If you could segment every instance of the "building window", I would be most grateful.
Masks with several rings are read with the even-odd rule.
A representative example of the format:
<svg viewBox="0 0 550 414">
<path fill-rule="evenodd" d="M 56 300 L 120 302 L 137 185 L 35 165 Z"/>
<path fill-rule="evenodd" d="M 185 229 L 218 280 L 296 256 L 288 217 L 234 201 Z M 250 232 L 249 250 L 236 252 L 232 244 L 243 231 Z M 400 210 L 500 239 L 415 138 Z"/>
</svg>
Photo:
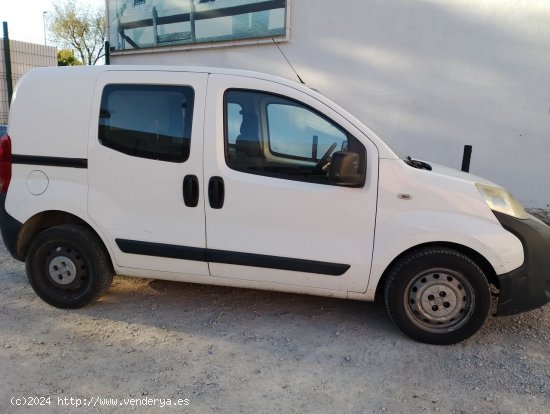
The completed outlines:
<svg viewBox="0 0 550 414">
<path fill-rule="evenodd" d="M 107 0 L 108 30 L 110 44 L 116 50 L 139 49 L 178 45 L 190 45 L 203 43 L 230 42 L 251 39 L 264 39 L 265 43 L 274 37 L 280 40 L 287 35 L 288 7 L 287 0 L 157 0 L 153 1 L 133 0 L 128 8 L 128 2 L 117 0 Z M 148 7 L 135 7 L 146 4 Z"/>
</svg>

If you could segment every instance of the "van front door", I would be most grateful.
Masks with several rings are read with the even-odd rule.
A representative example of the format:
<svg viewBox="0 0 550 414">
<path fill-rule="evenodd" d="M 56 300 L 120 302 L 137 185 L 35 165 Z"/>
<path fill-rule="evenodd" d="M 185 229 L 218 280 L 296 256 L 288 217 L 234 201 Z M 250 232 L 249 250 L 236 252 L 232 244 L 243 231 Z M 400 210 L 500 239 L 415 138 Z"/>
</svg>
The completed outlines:
<svg viewBox="0 0 550 414">
<path fill-rule="evenodd" d="M 203 119 L 207 74 L 179 72 L 118 71 L 114 70 L 105 73 L 99 77 L 92 109 L 88 165 L 89 175 L 89 215 L 105 235 L 119 267 L 201 275 L 209 275 L 208 266 L 204 259 L 205 239 L 205 214 L 200 185 L 203 180 Z"/>
<path fill-rule="evenodd" d="M 373 246 L 377 191 L 378 152 L 373 143 L 340 114 L 314 96 L 281 84 L 252 78 L 224 75 L 210 75 L 206 108 L 205 137 L 205 167 L 204 184 L 207 226 L 207 255 L 212 276 L 261 282 L 261 287 L 272 286 L 276 291 L 284 285 L 322 294 L 322 289 L 363 292 L 367 289 Z M 363 182 L 352 187 L 338 186 L 327 177 L 331 156 L 339 150 L 358 154 L 356 169 L 363 177 Z"/>
</svg>

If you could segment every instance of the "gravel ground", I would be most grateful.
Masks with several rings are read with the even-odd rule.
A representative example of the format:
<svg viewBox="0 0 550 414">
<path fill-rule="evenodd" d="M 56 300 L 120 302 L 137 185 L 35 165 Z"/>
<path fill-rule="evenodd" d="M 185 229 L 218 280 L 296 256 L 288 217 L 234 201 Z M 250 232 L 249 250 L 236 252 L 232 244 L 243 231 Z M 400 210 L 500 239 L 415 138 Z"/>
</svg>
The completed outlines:
<svg viewBox="0 0 550 414">
<path fill-rule="evenodd" d="M 491 318 L 476 336 L 458 345 L 443 347 L 424 345 L 408 339 L 390 322 L 382 305 L 317 297 L 118 277 L 109 292 L 99 302 L 80 310 L 61 310 L 48 306 L 36 296 L 26 281 L 23 264 L 13 260 L 0 244 L 0 374 L 0 412 L 78 412 L 303 413 L 451 412 L 456 413 L 550 413 L 550 306 L 512 317 Z M 124 406 L 123 398 L 157 398 L 188 399 L 189 405 L 177 408 L 165 407 Z M 66 398 L 118 398 L 118 406 L 75 407 L 58 405 L 58 399 Z M 17 408 L 10 403 L 11 397 L 51 396 L 51 406 Z"/>
</svg>

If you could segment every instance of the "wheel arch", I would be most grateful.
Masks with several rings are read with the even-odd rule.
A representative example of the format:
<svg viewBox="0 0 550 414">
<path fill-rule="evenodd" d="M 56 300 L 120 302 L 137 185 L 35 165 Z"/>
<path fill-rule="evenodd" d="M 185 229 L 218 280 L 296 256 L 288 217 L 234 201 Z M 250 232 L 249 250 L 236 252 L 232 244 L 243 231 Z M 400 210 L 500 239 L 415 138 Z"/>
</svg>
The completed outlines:
<svg viewBox="0 0 550 414">
<path fill-rule="evenodd" d="M 375 293 L 375 301 L 383 301 L 384 290 L 388 275 L 396 262 L 406 255 L 407 255 L 416 250 L 428 247 L 437 247 L 453 249 L 465 255 L 473 261 L 479 266 L 487 278 L 489 283 L 493 285 L 498 289 L 499 287 L 499 280 L 495 270 L 488 260 L 481 254 L 472 248 L 457 243 L 438 241 L 421 244 L 411 247 L 398 255 L 393 259 L 385 269 L 381 277 L 378 282 Z"/>
<path fill-rule="evenodd" d="M 48 210 L 36 214 L 29 218 L 23 225 L 19 233 L 17 240 L 17 253 L 19 258 L 24 261 L 26 258 L 29 247 L 35 236 L 41 232 L 49 228 L 65 224 L 76 224 L 84 226 L 93 232 L 101 242 L 112 260 L 111 252 L 101 236 L 90 224 L 81 218 L 73 214 L 64 211 L 56 210 Z"/>
</svg>

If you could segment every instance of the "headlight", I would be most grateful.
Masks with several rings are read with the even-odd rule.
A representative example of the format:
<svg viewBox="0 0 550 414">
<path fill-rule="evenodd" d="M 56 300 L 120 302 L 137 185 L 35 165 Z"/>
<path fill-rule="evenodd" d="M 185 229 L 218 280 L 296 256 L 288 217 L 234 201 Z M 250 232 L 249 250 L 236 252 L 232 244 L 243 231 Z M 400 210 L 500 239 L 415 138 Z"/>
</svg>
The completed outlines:
<svg viewBox="0 0 550 414">
<path fill-rule="evenodd" d="M 520 219 L 527 219 L 528 215 L 519 201 L 504 189 L 490 186 L 484 184 L 476 183 L 477 188 L 485 200 L 490 209 Z"/>
</svg>

